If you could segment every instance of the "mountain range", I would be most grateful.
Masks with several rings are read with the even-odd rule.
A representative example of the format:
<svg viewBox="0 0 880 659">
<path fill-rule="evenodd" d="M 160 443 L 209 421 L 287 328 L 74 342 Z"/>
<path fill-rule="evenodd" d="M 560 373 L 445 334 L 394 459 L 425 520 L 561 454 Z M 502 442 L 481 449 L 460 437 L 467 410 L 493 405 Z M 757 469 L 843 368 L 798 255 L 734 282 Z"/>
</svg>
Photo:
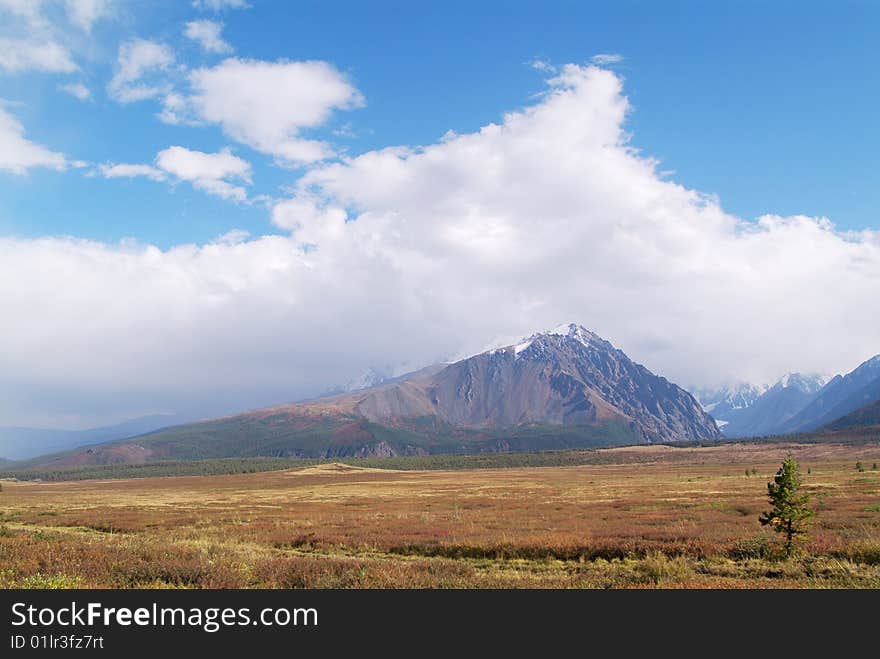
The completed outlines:
<svg viewBox="0 0 880 659">
<path fill-rule="evenodd" d="M 831 431 L 844 430 L 855 427 L 874 426 L 880 426 L 880 399 L 879 399 L 847 415 L 836 420 L 826 427 Z"/>
<path fill-rule="evenodd" d="M 717 425 L 690 393 L 636 363 L 607 341 L 579 325 L 567 324 L 508 346 L 493 349 L 450 364 L 439 364 L 367 388 L 303 402 L 281 405 L 208 421 L 181 425 L 130 439 L 53 456 L 42 463 L 62 465 L 138 462 L 160 459 L 190 459 L 247 456 L 298 456 L 302 457 L 381 456 L 443 452 L 468 452 L 528 450 L 721 438 Z"/>
<path fill-rule="evenodd" d="M 38 456 L 84 446 L 133 437 L 162 428 L 178 424 L 191 419 L 175 414 L 155 414 L 136 418 L 112 425 L 82 430 L 50 429 L 23 427 L 0 427 L 0 457 L 12 460 L 23 460 Z"/>
<path fill-rule="evenodd" d="M 880 354 L 864 362 L 850 373 L 829 378 L 823 375 L 794 373 L 787 375 L 752 399 L 736 394 L 743 391 L 754 392 L 762 387 L 751 385 L 729 385 L 716 390 L 698 390 L 697 394 L 704 408 L 713 414 L 726 437 L 739 438 L 811 432 L 826 428 L 835 429 L 860 425 L 871 425 L 872 407 L 880 398 Z M 728 402 L 733 391 L 733 403 Z"/>
<path fill-rule="evenodd" d="M 790 373 L 771 386 L 739 383 L 712 390 L 695 390 L 695 396 L 635 362 L 609 342 L 578 324 L 568 324 L 452 363 L 436 364 L 396 378 L 374 370 L 335 393 L 303 402 L 289 403 L 204 421 L 171 425 L 172 417 L 147 417 L 117 426 L 77 432 L 0 429 L 0 456 L 31 460 L 17 465 L 42 467 L 255 456 L 327 458 L 556 449 L 692 440 L 755 437 L 880 425 L 880 354 L 843 376 Z"/>
<path fill-rule="evenodd" d="M 725 405 L 726 399 L 711 408 L 711 413 L 718 423 L 726 437 L 745 437 L 770 435 L 793 416 L 804 408 L 829 379 L 825 376 L 794 373 L 785 376 L 771 386 L 752 386 L 747 390 L 753 393 L 760 391 L 760 394 L 749 399 L 738 398 L 736 406 Z M 740 385 L 735 388 L 727 387 L 723 390 L 743 391 L 746 385 Z"/>
<path fill-rule="evenodd" d="M 880 398 L 880 354 L 863 363 L 846 375 L 837 375 L 815 394 L 806 406 L 780 427 L 779 433 L 808 432 L 827 425 L 872 403 Z"/>
<path fill-rule="evenodd" d="M 768 386 L 741 382 L 724 385 L 716 389 L 707 388 L 695 389 L 693 393 L 705 411 L 711 414 L 721 429 L 730 422 L 730 417 L 752 406 L 758 398 L 767 391 Z"/>
</svg>

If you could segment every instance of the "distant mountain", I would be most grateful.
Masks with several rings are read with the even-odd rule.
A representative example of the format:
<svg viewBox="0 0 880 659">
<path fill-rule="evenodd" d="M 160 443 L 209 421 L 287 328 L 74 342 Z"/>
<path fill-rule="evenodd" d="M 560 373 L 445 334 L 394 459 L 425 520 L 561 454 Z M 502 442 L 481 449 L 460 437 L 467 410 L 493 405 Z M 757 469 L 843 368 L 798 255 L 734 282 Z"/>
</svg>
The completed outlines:
<svg viewBox="0 0 880 659">
<path fill-rule="evenodd" d="M 378 386 L 386 383 L 394 379 L 390 369 L 379 369 L 371 367 L 362 372 L 360 376 L 349 381 L 344 384 L 333 386 L 329 388 L 324 392 L 323 396 L 331 396 Z"/>
<path fill-rule="evenodd" d="M 751 405 L 730 411 L 725 418 L 727 422 L 722 428 L 724 436 L 733 438 L 760 436 L 777 434 L 787 422 L 810 403 L 828 380 L 825 375 L 793 373 L 785 376 L 753 401 Z"/>
<path fill-rule="evenodd" d="M 278 406 L 214 420 L 180 426 L 137 438 L 53 458 L 49 464 L 86 464 L 138 461 L 167 458 L 189 459 L 259 455 L 318 457 L 414 454 L 436 452 L 472 452 L 545 449 L 693 439 L 716 439 L 721 436 L 714 422 L 689 393 L 629 359 L 621 350 L 581 326 L 570 324 L 532 336 L 514 345 L 494 349 L 451 364 L 433 366 L 375 387 L 300 403 Z"/>
<path fill-rule="evenodd" d="M 851 372 L 843 376 L 837 375 L 823 387 L 808 404 L 778 430 L 782 433 L 809 432 L 833 422 L 875 401 L 880 399 L 880 354 L 861 364 Z"/>
<path fill-rule="evenodd" d="M 0 456 L 12 460 L 20 460 L 88 445 L 129 438 L 189 420 L 181 415 L 150 415 L 126 421 L 115 425 L 84 430 L 67 430 L 18 427 L 0 427 Z"/>
<path fill-rule="evenodd" d="M 880 399 L 879 399 L 824 426 L 823 429 L 833 431 L 861 427 L 880 426 Z"/>
<path fill-rule="evenodd" d="M 721 429 L 728 423 L 730 415 L 749 407 L 769 388 L 765 385 L 759 385 L 742 382 L 729 384 L 716 388 L 709 388 L 697 389 L 693 391 L 694 395 L 700 403 L 705 411 L 711 414 Z"/>
</svg>

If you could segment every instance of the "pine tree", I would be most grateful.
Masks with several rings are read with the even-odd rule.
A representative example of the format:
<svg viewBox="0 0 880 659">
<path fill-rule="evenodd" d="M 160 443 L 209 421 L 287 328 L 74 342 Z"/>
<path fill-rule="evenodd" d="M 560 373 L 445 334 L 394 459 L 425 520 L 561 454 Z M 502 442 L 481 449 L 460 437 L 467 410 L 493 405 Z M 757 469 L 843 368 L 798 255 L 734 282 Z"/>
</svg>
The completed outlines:
<svg viewBox="0 0 880 659">
<path fill-rule="evenodd" d="M 773 482 L 768 482 L 768 492 L 769 502 L 773 505 L 772 509 L 761 514 L 759 520 L 762 525 L 770 525 L 776 531 L 785 535 L 785 552 L 787 557 L 791 556 L 796 536 L 806 535 L 805 522 L 815 514 L 808 506 L 809 496 L 805 493 L 800 493 L 801 481 L 797 462 L 788 454 L 775 476 Z"/>
</svg>

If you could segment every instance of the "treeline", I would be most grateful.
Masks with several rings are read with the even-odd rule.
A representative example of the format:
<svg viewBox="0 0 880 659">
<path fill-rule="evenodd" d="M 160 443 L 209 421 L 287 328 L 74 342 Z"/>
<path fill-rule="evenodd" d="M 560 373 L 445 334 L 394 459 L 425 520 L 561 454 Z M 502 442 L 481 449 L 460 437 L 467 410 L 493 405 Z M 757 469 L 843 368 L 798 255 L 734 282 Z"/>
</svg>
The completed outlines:
<svg viewBox="0 0 880 659">
<path fill-rule="evenodd" d="M 139 464 L 93 465 L 47 468 L 16 468 L 12 466 L 0 466 L 0 479 L 63 481 L 104 479 L 119 479 L 176 476 L 221 475 L 264 472 L 307 467 L 321 464 L 340 463 L 361 467 L 398 470 L 459 470 L 528 467 L 543 467 L 636 463 L 675 459 L 673 455 L 663 455 L 633 452 L 619 452 L 591 448 L 579 449 L 476 454 L 446 453 L 412 456 L 355 458 L 349 457 L 317 458 L 267 457 L 213 458 L 214 459 L 158 461 Z M 814 443 L 871 444 L 880 442 L 880 433 L 875 430 L 868 432 L 777 436 L 775 437 L 670 443 L 665 445 L 683 448 L 692 448 L 740 443 Z"/>
<path fill-rule="evenodd" d="M 193 461 L 158 461 L 139 464 L 93 465 L 47 468 L 0 470 L 0 479 L 59 481 L 144 478 L 151 477 L 221 475 L 264 472 L 307 467 L 321 464 L 340 463 L 360 467 L 399 470 L 464 470 L 498 468 L 569 466 L 593 464 L 614 464 L 651 460 L 649 456 L 623 455 L 592 449 L 519 453 L 441 454 L 418 456 L 313 459 L 257 457 L 216 459 Z"/>
<path fill-rule="evenodd" d="M 256 458 L 230 458 L 193 461 L 187 460 L 150 462 L 138 464 L 92 465 L 46 468 L 18 469 L 12 468 L 0 469 L 0 479 L 55 481 L 90 480 L 97 479 L 120 479 L 177 476 L 212 475 L 251 473 L 280 470 L 317 464 L 322 461 L 288 458 L 254 457 Z"/>
<path fill-rule="evenodd" d="M 382 458 L 365 458 L 353 460 L 337 460 L 335 461 L 364 467 L 404 470 L 462 470 L 529 467 L 545 467 L 614 464 L 634 462 L 645 462 L 655 459 L 647 455 L 620 454 L 596 449 L 573 449 L 575 450 L 526 452 L 467 454 L 438 454 L 422 456 L 405 456 Z"/>
</svg>

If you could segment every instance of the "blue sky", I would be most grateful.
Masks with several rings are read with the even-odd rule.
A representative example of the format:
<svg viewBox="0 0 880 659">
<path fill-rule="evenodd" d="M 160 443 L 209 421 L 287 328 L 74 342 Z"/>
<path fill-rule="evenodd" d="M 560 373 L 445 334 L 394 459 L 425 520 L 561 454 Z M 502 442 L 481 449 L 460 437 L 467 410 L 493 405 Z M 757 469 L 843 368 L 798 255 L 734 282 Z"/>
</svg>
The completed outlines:
<svg viewBox="0 0 880 659">
<path fill-rule="evenodd" d="M 338 113 L 317 131 L 351 154 L 395 144 L 429 144 L 449 130 L 470 132 L 525 104 L 542 86 L 542 75 L 527 64 L 538 57 L 550 63 L 585 62 L 598 53 L 615 53 L 624 58 L 612 67 L 622 75 L 633 110 L 627 125 L 634 146 L 655 157 L 684 185 L 719 196 L 724 208 L 748 220 L 766 212 L 828 216 L 841 228 L 878 228 L 880 124 L 876 121 L 880 40 L 876 39 L 880 7 L 876 3 L 742 2 L 731 3 L 441 2 L 278 2 L 254 0 L 248 10 L 202 11 L 184 2 L 119 3 L 94 23 L 92 35 L 78 60 L 81 71 L 73 74 L 25 72 L 0 76 L 0 94 L 34 141 L 89 163 L 146 162 L 171 143 L 210 152 L 230 144 L 217 127 L 173 127 L 156 120 L 157 105 L 150 101 L 121 106 L 108 97 L 105 87 L 112 76 L 119 44 L 135 37 L 169 44 L 182 64 L 193 67 L 219 62 L 225 55 L 205 54 L 181 33 L 187 20 L 208 19 L 224 23 L 223 35 L 239 57 L 259 59 L 326 60 L 348 75 L 366 99 L 365 107 Z M 171 187 L 147 181 L 88 179 L 79 173 L 32 170 L 25 176 L 0 175 L 0 231 L 20 236 L 67 234 L 105 240 L 133 237 L 167 247 L 180 242 L 205 242 L 234 227 L 257 233 L 270 231 L 264 207 L 230 204 L 182 185 Z M 281 169 L 246 147 L 234 145 L 235 152 L 253 163 L 254 190 L 273 196 L 299 172 Z M 85 104 L 57 90 L 59 83 L 83 80 L 94 97 Z M 343 126 L 352 136 L 332 135 Z"/>
<path fill-rule="evenodd" d="M 54 0 L 0 0 L 0 301 L 6 324 L 0 343 L 0 424 L 85 427 L 163 411 L 204 416 L 308 396 L 358 379 L 369 369 L 391 374 L 468 353 L 569 321 L 585 324 L 654 370 L 684 385 L 708 386 L 735 381 L 769 383 L 789 371 L 843 372 L 880 351 L 880 216 L 880 126 L 877 122 L 880 4 L 872 2 L 358 2 Z"/>
</svg>

